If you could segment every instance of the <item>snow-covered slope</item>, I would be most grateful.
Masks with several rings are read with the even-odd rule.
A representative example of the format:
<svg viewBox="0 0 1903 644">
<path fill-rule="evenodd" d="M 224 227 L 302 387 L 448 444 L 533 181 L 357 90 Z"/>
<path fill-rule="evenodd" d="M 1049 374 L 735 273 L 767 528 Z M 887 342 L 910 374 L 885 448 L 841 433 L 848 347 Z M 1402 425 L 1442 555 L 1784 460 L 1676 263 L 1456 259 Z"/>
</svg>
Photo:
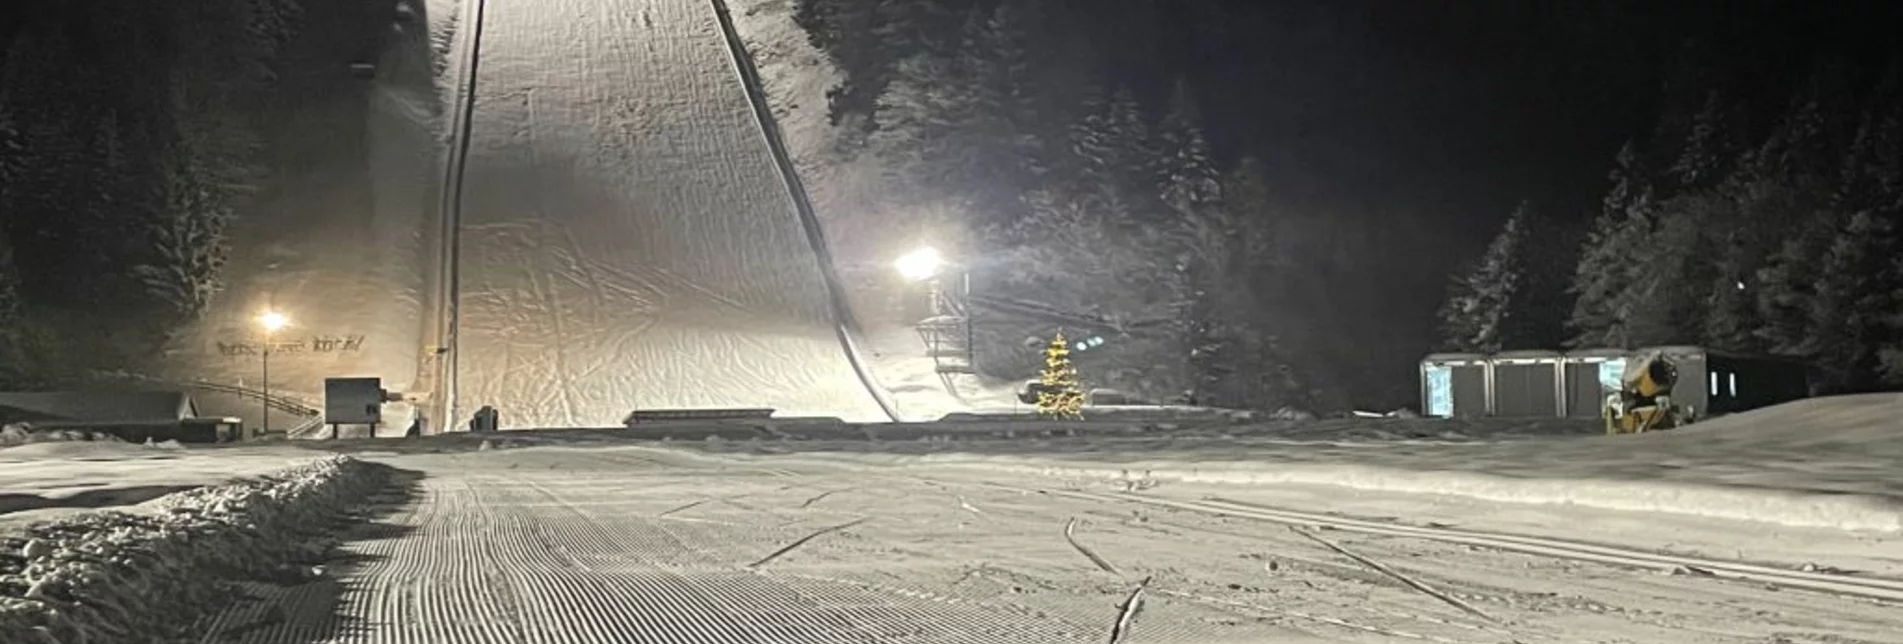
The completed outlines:
<svg viewBox="0 0 1903 644">
<path fill-rule="evenodd" d="M 463 218 L 459 407 L 462 414 L 482 404 L 495 405 L 508 428 L 615 425 L 634 408 L 736 406 L 773 407 L 783 414 L 820 414 L 862 420 L 882 418 L 873 398 L 854 375 L 836 338 L 818 263 L 773 163 L 709 4 L 696 0 L 660 0 L 633 4 L 599 0 L 558 0 L 534 3 L 489 3 L 484 25 Z"/>
</svg>

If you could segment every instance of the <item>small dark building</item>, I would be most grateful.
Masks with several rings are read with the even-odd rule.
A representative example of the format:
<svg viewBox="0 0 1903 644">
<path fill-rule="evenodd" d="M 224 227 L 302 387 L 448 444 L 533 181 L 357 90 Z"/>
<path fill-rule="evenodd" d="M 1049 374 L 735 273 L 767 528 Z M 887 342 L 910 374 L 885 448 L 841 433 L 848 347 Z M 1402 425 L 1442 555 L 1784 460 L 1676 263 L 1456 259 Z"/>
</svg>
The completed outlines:
<svg viewBox="0 0 1903 644">
<path fill-rule="evenodd" d="M 1562 416 L 1562 356 L 1558 351 L 1530 350 L 1497 353 L 1489 357 L 1491 380 L 1491 416 L 1515 418 L 1543 417 L 1550 418 Z"/>
<path fill-rule="evenodd" d="M 1808 397 L 1809 383 L 1807 368 L 1803 362 L 1773 357 L 1743 355 L 1694 346 L 1668 346 L 1641 349 L 1633 354 L 1660 350 L 1677 368 L 1678 380 L 1671 392 L 1674 402 L 1691 406 L 1699 418 L 1750 410 Z"/>
<path fill-rule="evenodd" d="M 176 440 L 181 442 L 206 443 L 243 439 L 237 419 L 198 417 L 197 407 L 190 395 L 177 391 L 92 391 L 88 392 L 0 392 L 0 416 L 11 422 L 23 422 L 38 430 L 82 430 L 113 435 L 130 442 Z"/>
<path fill-rule="evenodd" d="M 1490 408 L 1490 365 L 1485 355 L 1477 354 L 1443 353 L 1428 355 L 1421 363 L 1421 390 L 1423 415 L 1434 417 L 1478 417 L 1488 415 Z"/>
<path fill-rule="evenodd" d="M 34 416 L 43 421 L 59 420 L 81 422 L 173 422 L 197 416 L 197 408 L 191 396 L 179 391 L 67 391 L 63 392 L 0 392 L 0 408 L 6 408 Z"/>
</svg>

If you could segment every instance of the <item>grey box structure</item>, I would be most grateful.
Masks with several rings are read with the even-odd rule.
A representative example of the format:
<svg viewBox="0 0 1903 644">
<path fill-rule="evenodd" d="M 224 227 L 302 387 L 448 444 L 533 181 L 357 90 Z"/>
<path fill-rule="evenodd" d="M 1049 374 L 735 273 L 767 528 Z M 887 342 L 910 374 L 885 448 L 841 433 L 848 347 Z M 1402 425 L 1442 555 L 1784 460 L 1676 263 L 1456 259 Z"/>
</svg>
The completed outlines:
<svg viewBox="0 0 1903 644">
<path fill-rule="evenodd" d="M 1631 352 L 1620 349 L 1588 349 L 1569 352 L 1564 355 L 1562 369 L 1564 400 L 1564 413 L 1566 417 L 1584 419 L 1603 418 L 1606 398 L 1618 391 L 1623 372 Z"/>
<path fill-rule="evenodd" d="M 1809 395 L 1808 371 L 1803 363 L 1786 359 L 1736 354 L 1695 346 L 1665 346 L 1630 350 L 1610 348 L 1581 349 L 1563 353 L 1544 350 L 1502 352 L 1494 354 L 1440 353 L 1427 356 L 1421 363 L 1421 397 L 1423 415 L 1435 417 L 1565 417 L 1583 419 L 1602 418 L 1606 397 L 1617 392 L 1627 363 L 1647 353 L 1659 350 L 1677 367 L 1679 377 L 1670 395 L 1675 404 L 1690 406 L 1696 418 L 1739 412 L 1803 398 Z"/>
<path fill-rule="evenodd" d="M 331 425 L 378 425 L 381 421 L 381 408 L 387 394 L 382 387 L 380 378 L 326 378 L 325 383 L 325 423 Z"/>
<path fill-rule="evenodd" d="M 1490 416 L 1524 418 L 1529 417 L 1559 417 L 1563 415 L 1563 399 L 1562 354 L 1556 351 L 1529 350 L 1497 353 L 1489 357 L 1491 383 Z"/>
<path fill-rule="evenodd" d="M 1423 415 L 1441 417 L 1476 417 L 1489 415 L 1491 407 L 1490 364 L 1484 354 L 1443 353 L 1428 355 L 1421 363 L 1421 390 Z"/>
</svg>

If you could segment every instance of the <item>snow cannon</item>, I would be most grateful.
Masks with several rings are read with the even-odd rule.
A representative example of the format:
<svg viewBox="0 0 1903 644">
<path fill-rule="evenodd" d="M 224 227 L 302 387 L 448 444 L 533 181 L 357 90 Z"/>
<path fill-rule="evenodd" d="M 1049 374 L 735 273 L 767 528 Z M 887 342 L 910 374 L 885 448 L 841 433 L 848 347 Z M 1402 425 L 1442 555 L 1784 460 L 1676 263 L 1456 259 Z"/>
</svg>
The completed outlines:
<svg viewBox="0 0 1903 644">
<path fill-rule="evenodd" d="M 1689 407 L 1673 404 L 1670 394 L 1678 379 L 1677 366 L 1660 351 L 1652 351 L 1627 362 L 1622 376 L 1620 391 L 1608 396 L 1604 415 L 1608 434 L 1642 433 L 1647 431 L 1672 428 L 1691 422 L 1693 413 Z"/>
</svg>

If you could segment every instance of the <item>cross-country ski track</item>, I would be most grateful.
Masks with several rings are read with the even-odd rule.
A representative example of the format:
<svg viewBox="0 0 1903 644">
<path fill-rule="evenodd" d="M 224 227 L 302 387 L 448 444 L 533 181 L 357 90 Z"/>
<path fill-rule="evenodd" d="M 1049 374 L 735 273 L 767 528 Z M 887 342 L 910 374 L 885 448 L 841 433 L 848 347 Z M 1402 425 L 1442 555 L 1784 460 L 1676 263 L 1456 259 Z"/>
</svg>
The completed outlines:
<svg viewBox="0 0 1903 644">
<path fill-rule="evenodd" d="M 253 587 L 266 600 L 229 611 L 209 627 L 205 642 L 760 642 L 1108 642 L 1116 628 L 1122 642 L 1894 642 L 1901 605 L 1869 597 L 1806 590 L 1796 576 L 1772 581 L 1732 578 L 1724 563 L 1688 560 L 1672 574 L 1657 569 L 1664 556 L 1602 548 L 1597 562 L 1575 556 L 1580 544 L 1478 533 L 1466 544 L 1392 525 L 1177 498 L 1160 489 L 1130 496 L 1069 489 L 1046 480 L 804 463 L 783 466 L 644 448 L 538 447 L 449 453 L 365 456 L 418 474 L 408 490 L 392 489 L 377 521 L 353 530 L 325 580 L 294 587 Z"/>
</svg>

